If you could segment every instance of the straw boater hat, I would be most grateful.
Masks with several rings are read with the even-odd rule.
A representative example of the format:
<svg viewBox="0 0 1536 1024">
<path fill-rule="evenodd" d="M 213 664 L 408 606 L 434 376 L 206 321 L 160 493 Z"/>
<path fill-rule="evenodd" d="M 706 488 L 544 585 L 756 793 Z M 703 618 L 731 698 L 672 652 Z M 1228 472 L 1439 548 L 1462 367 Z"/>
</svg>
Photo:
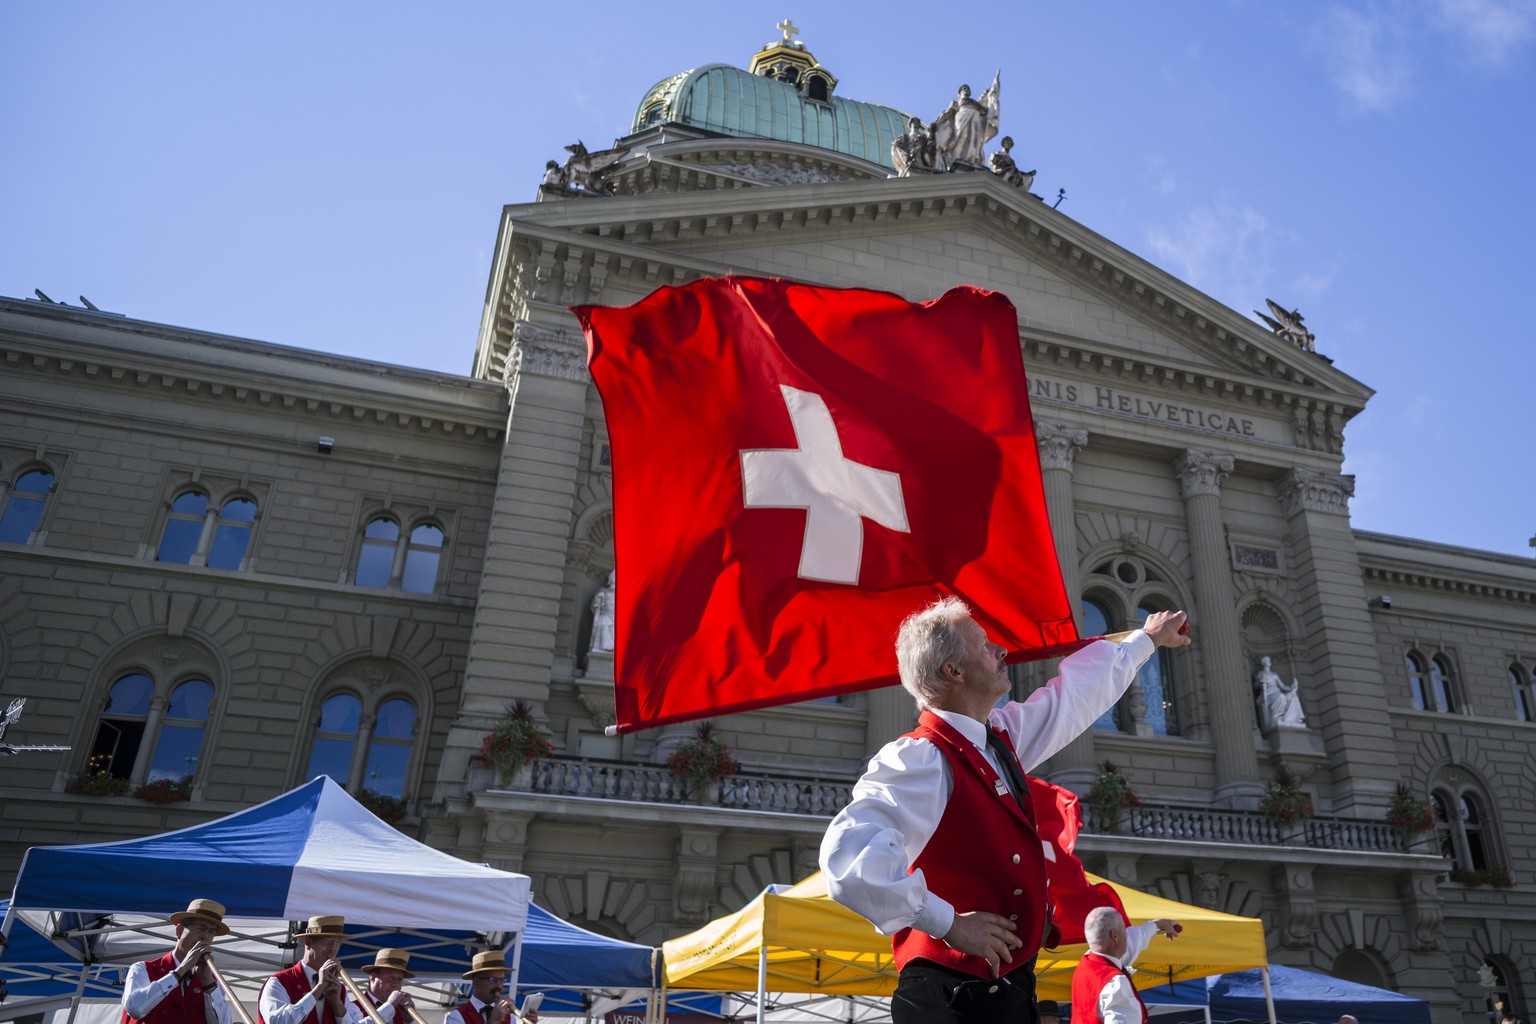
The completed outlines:
<svg viewBox="0 0 1536 1024">
<path fill-rule="evenodd" d="M 408 964 L 411 954 L 407 951 L 399 949 L 385 948 L 377 951 L 375 963 L 361 967 L 362 971 L 371 974 L 375 971 L 383 969 L 391 969 L 403 972 L 406 979 L 415 977 L 414 973 L 408 970 Z"/>
<path fill-rule="evenodd" d="M 477 976 L 493 974 L 501 975 L 507 973 L 503 950 L 489 950 L 476 954 L 473 958 L 470 970 L 460 976 L 465 979 L 471 979 Z"/>
<path fill-rule="evenodd" d="M 217 936 L 228 935 L 230 930 L 223 920 L 226 910 L 225 905 L 210 899 L 193 899 L 189 905 L 187 910 L 170 915 L 169 922 L 176 926 L 189 919 L 202 920 L 215 926 Z"/>
<path fill-rule="evenodd" d="M 340 938 L 344 937 L 344 918 L 340 916 L 313 916 L 308 919 L 305 931 L 295 933 L 295 938 L 302 938 L 315 937 L 319 938 L 330 937 Z"/>
</svg>

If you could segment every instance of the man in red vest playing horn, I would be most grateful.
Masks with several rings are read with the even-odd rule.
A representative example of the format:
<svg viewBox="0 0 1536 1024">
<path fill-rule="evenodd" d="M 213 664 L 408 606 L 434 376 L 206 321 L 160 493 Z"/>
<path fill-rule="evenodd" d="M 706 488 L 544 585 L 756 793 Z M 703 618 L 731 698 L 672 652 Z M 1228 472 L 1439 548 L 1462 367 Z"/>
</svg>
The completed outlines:
<svg viewBox="0 0 1536 1024">
<path fill-rule="evenodd" d="M 301 961 L 269 978 L 262 988 L 259 1003 L 259 1024 L 345 1024 L 363 1019 L 362 1011 L 346 1001 L 346 993 L 340 977 L 342 966 L 337 957 L 344 935 L 344 919 L 340 916 L 315 916 L 308 919 L 305 930 L 294 937 L 303 941 L 305 950 Z"/>
<path fill-rule="evenodd" d="M 1024 772 L 1056 753 L 1116 703 L 1157 647 L 1186 647 L 1183 612 L 1156 612 L 1123 642 L 1095 641 L 1060 662 L 1059 676 L 1020 702 L 999 703 L 1011 692 L 1003 647 L 991 642 L 964 602 L 949 596 L 908 617 L 897 632 L 896 651 L 900 680 L 922 710 L 917 729 L 881 748 L 853 789 L 850 802 L 832 821 L 819 856 L 831 896 L 890 935 L 900 972 L 891 1007 L 893 1024 L 1037 1024 L 1033 961 L 1053 923 L 1048 905 L 1046 864 Z"/>
<path fill-rule="evenodd" d="M 530 1010 L 522 1017 L 518 1016 L 511 1000 L 502 995 L 506 973 L 505 954 L 503 950 L 489 950 L 477 954 L 473 957 L 470 970 L 461 975 L 465 979 L 471 981 L 472 995 L 445 1016 L 444 1024 L 507 1024 L 508 1020 L 534 1022 L 538 1020 L 537 1010 Z"/>
<path fill-rule="evenodd" d="M 416 976 L 408 968 L 411 953 L 405 950 L 387 948 L 377 951 L 374 964 L 364 965 L 361 969 L 371 976 L 366 992 L 385 1024 L 406 1024 L 410 1019 L 409 1009 L 413 1004 L 411 995 L 403 989 L 403 981 Z"/>
<path fill-rule="evenodd" d="M 1118 910 L 1110 907 L 1096 907 L 1085 918 L 1084 931 L 1089 948 L 1074 970 L 1072 993 L 1072 1024 L 1148 1024 L 1148 1012 L 1127 969 L 1160 932 L 1171 940 L 1183 930 L 1178 922 L 1168 919 L 1158 919 L 1127 928 Z"/>
<path fill-rule="evenodd" d="M 231 1010 L 223 992 L 216 984 L 207 960 L 215 937 L 228 934 L 229 930 L 223 921 L 225 907 L 212 899 L 194 899 L 185 912 L 173 913 L 168 920 L 175 926 L 176 942 L 172 951 L 157 959 L 136 963 L 129 968 L 122 999 L 122 1024 L 231 1024 Z"/>
</svg>

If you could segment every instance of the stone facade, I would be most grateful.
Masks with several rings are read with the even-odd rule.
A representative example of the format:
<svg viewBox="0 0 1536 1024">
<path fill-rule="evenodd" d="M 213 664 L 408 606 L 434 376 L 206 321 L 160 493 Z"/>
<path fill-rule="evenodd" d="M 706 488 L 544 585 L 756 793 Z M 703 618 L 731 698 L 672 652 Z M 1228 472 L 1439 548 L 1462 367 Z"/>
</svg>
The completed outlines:
<svg viewBox="0 0 1536 1024">
<path fill-rule="evenodd" d="M 26 845 L 106 840 L 184 826 L 269 798 L 306 778 L 326 697 L 346 692 L 360 701 L 347 781 L 366 789 L 384 701 L 406 699 L 416 712 L 403 771 L 404 830 L 456 855 L 530 873 L 541 904 L 590 928 L 654 944 L 812 871 L 821 834 L 871 750 L 911 725 L 911 703 L 896 689 L 733 716 L 715 723 L 745 770 L 698 803 L 660 766 L 691 726 L 612 737 L 611 660 L 589 654 L 590 600 L 614 565 L 606 431 L 570 303 L 629 304 L 658 286 L 726 272 L 773 275 L 929 298 L 962 283 L 1002 290 L 1017 306 L 1050 510 L 1066 582 L 1111 629 L 1130 627 L 1138 608 L 1189 608 L 1198 642 L 1127 699 L 1114 726 L 1084 735 L 1041 771 L 1082 792 L 1105 757 L 1125 766 L 1144 801 L 1123 833 L 1085 833 L 1079 848 L 1091 868 L 1127 885 L 1265 920 L 1272 958 L 1426 997 L 1438 1020 L 1485 1020 L 1485 962 L 1496 967 L 1517 1009 L 1536 1010 L 1533 782 L 1530 674 L 1536 667 L 1536 567 L 1529 561 L 1352 531 L 1343 430 L 1372 394 L 1364 385 L 986 172 L 888 179 L 864 161 L 788 142 L 704 139 L 660 128 L 628 140 L 633 154 L 608 172 L 615 196 L 554 195 L 503 211 L 472 379 L 404 370 L 26 301 L 0 300 L 0 487 L 41 466 L 54 475 L 38 527 L 24 542 L 0 543 L 0 669 L 4 695 L 30 698 L 15 742 L 72 744 L 70 754 L 7 758 L 0 869 L 13 872 Z M 155 696 L 132 782 L 148 780 L 173 687 L 196 676 L 214 693 L 187 803 L 65 793 L 98 737 L 107 687 L 127 672 L 149 676 Z M 176 498 L 188 488 L 257 505 L 244 559 L 231 569 L 156 560 Z M 444 540 L 428 593 L 358 583 L 373 521 L 436 525 Z M 513 699 L 527 701 L 554 738 L 557 755 L 505 789 L 474 763 L 481 738 Z M 1405 848 L 1381 820 L 1398 783 L 1449 802 L 1444 839 L 1460 867 L 1507 868 L 1513 888 L 1453 880 L 1436 837 Z M 1307 728 L 1259 733 L 1250 681 L 1259 656 L 1299 683 Z M 1306 825 L 1281 831 L 1254 809 L 1281 764 L 1300 775 L 1317 813 Z M 1048 665 L 1018 671 L 1020 693 L 1043 681 Z M 1466 798 L 1480 819 L 1467 837 Z"/>
</svg>

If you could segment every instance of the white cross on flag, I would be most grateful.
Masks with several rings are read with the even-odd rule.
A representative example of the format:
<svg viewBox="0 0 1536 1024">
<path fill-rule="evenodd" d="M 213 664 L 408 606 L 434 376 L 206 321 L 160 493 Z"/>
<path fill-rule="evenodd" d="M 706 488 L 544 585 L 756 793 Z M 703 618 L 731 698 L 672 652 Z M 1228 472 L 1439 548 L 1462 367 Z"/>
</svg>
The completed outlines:
<svg viewBox="0 0 1536 1024">
<path fill-rule="evenodd" d="M 776 280 L 731 277 L 660 289 L 632 307 L 576 307 L 589 341 L 589 365 L 603 401 L 612 449 L 616 562 L 616 714 L 621 731 L 876 687 L 895 682 L 894 634 L 901 619 L 937 597 L 953 593 L 970 603 L 979 621 L 1020 660 L 1057 655 L 1078 645 L 1046 518 L 1014 307 L 1002 294 L 960 287 L 929 303 L 912 304 L 890 293 L 819 288 Z"/>
</svg>

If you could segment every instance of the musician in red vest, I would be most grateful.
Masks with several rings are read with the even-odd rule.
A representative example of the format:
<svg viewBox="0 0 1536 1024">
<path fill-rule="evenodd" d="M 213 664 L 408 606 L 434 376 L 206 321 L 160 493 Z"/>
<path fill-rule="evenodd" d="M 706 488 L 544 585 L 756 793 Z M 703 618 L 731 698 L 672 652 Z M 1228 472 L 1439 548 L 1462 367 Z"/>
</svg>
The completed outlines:
<svg viewBox="0 0 1536 1024">
<path fill-rule="evenodd" d="M 1037 832 L 1024 772 L 1057 752 L 1116 703 L 1157 647 L 1187 647 L 1183 612 L 1157 612 L 1122 642 L 1096 641 L 1061 661 L 1058 677 L 1020 702 L 999 703 L 1011 692 L 1003 647 L 991 642 L 962 600 L 950 596 L 906 618 L 895 641 L 899 676 L 922 710 L 916 729 L 878 751 L 824 837 L 820 859 L 831 896 L 890 935 L 900 973 L 891 1008 L 893 1024 L 1036 1024 L 1039 1018 L 1034 996 L 1033 959 L 1053 924 L 1048 906 L 1044 848 Z"/>
<path fill-rule="evenodd" d="M 340 977 L 342 966 L 337 957 L 344 935 L 344 919 L 340 916 L 312 916 L 306 922 L 306 930 L 295 935 L 304 945 L 304 954 L 299 962 L 269 978 L 264 984 L 260 995 L 258 1018 L 261 1024 L 354 1024 L 365 1017 L 361 1009 L 346 1000 L 346 992 Z"/>
<path fill-rule="evenodd" d="M 128 970 L 122 1001 L 122 1024 L 231 1024 L 231 1009 L 222 990 L 217 985 L 207 959 L 215 938 L 230 933 L 224 922 L 225 906 L 211 899 L 194 899 L 187 910 L 170 915 L 169 921 L 175 928 L 176 942 L 173 950 L 160 958 L 133 964 Z"/>
<path fill-rule="evenodd" d="M 413 1004 L 411 995 L 403 989 L 403 981 L 416 976 L 408 968 L 411 952 L 400 949 L 387 948 L 378 950 L 374 964 L 364 965 L 361 969 L 371 976 L 365 991 L 385 1024 L 405 1024 L 410 1018 L 408 1010 Z"/>
<path fill-rule="evenodd" d="M 1072 1024 L 1148 1024 L 1148 1012 L 1127 969 L 1160 932 L 1171 940 L 1182 931 L 1181 923 L 1168 919 L 1158 919 L 1128 928 L 1118 910 L 1111 907 L 1096 907 L 1085 918 L 1084 930 L 1089 949 L 1074 969 L 1072 999 Z"/>
<path fill-rule="evenodd" d="M 471 996 L 446 1015 L 443 1024 L 505 1024 L 509 1021 L 526 1021 L 532 1024 L 538 1020 L 537 1010 L 529 1009 L 524 1016 L 518 1016 L 511 1000 L 503 996 L 506 975 L 505 954 L 503 950 L 488 950 L 473 956 L 470 969 L 461 976 L 471 982 Z"/>
</svg>

